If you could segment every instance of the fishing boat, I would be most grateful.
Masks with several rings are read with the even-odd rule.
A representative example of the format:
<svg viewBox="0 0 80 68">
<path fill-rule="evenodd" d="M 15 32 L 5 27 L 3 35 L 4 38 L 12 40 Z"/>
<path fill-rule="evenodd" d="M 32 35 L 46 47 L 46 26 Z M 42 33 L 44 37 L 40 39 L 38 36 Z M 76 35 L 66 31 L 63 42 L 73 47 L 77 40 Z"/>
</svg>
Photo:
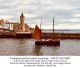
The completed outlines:
<svg viewBox="0 0 80 68">
<path fill-rule="evenodd" d="M 36 45 L 40 45 L 53 46 L 60 46 L 60 40 L 58 39 L 52 39 L 54 38 L 46 39 L 42 39 L 41 36 L 42 32 L 40 28 L 36 25 L 34 30 L 33 37 L 35 39 L 35 43 Z M 53 19 L 53 33 L 54 33 L 54 17 Z M 54 34 L 53 34 L 53 35 L 54 35 Z"/>
<path fill-rule="evenodd" d="M 54 40 L 50 39 L 52 40 L 39 40 L 35 41 L 35 44 L 38 45 L 43 45 L 56 46 L 60 46 L 60 40 Z"/>
</svg>

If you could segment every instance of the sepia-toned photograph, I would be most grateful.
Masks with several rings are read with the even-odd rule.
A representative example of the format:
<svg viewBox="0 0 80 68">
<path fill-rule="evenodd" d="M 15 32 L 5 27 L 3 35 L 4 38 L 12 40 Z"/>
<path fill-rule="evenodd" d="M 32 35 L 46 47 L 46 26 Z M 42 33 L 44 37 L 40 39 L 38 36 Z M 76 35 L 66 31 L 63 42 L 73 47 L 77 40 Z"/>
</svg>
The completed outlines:
<svg viewBox="0 0 80 68">
<path fill-rule="evenodd" d="M 80 0 L 0 0 L 0 56 L 80 56 Z"/>
</svg>

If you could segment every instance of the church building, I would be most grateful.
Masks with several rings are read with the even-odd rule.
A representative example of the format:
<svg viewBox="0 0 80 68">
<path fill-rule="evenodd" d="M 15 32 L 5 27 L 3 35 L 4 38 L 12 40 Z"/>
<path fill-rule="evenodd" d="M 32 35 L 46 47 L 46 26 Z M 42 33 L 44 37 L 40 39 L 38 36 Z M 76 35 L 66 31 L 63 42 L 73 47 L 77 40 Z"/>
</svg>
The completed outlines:
<svg viewBox="0 0 80 68">
<path fill-rule="evenodd" d="M 29 32 L 29 28 L 30 29 L 28 25 L 24 23 L 25 17 L 23 13 L 22 13 L 20 17 L 20 22 L 13 25 L 13 30 L 16 32 Z"/>
</svg>

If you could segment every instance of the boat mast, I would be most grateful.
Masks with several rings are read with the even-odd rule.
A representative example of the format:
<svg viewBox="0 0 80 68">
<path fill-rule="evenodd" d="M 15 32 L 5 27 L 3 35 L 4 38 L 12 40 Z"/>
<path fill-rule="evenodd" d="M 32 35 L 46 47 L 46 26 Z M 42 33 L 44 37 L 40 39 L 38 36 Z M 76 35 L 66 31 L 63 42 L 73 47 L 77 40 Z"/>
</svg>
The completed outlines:
<svg viewBox="0 0 80 68">
<path fill-rule="evenodd" d="M 41 36 L 41 40 L 42 38 L 42 33 L 41 29 L 43 28 L 41 28 L 42 22 L 42 16 L 41 19 L 40 28 L 41 34 L 40 33 Z"/>
<path fill-rule="evenodd" d="M 40 29 L 41 31 L 42 20 L 42 16 L 41 18 Z"/>
<path fill-rule="evenodd" d="M 53 38 L 54 36 L 54 16 L 53 18 Z"/>
</svg>

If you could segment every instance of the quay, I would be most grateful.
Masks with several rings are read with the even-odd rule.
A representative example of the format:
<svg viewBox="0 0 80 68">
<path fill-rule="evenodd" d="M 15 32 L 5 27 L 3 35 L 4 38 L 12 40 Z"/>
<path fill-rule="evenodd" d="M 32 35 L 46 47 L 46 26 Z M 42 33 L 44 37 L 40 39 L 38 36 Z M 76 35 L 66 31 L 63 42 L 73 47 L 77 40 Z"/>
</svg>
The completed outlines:
<svg viewBox="0 0 80 68">
<path fill-rule="evenodd" d="M 28 32 L 16 32 L 16 36 L 13 38 L 27 38 L 31 39 L 32 37 L 32 33 Z"/>
<path fill-rule="evenodd" d="M 44 33 L 46 32 L 42 33 L 42 38 L 48 38 L 61 39 L 80 39 L 80 33 Z"/>
<path fill-rule="evenodd" d="M 47 33 L 43 32 L 41 36 L 43 40 L 44 39 L 50 38 L 57 39 L 80 39 L 80 33 Z M 32 39 L 32 36 L 33 34 L 29 32 L 0 32 L 0 38 L 21 38 Z"/>
<path fill-rule="evenodd" d="M 32 34 L 28 32 L 23 33 L 21 32 L 0 32 L 0 38 L 28 38 L 26 39 L 30 38 L 28 39 L 32 38 Z"/>
</svg>

